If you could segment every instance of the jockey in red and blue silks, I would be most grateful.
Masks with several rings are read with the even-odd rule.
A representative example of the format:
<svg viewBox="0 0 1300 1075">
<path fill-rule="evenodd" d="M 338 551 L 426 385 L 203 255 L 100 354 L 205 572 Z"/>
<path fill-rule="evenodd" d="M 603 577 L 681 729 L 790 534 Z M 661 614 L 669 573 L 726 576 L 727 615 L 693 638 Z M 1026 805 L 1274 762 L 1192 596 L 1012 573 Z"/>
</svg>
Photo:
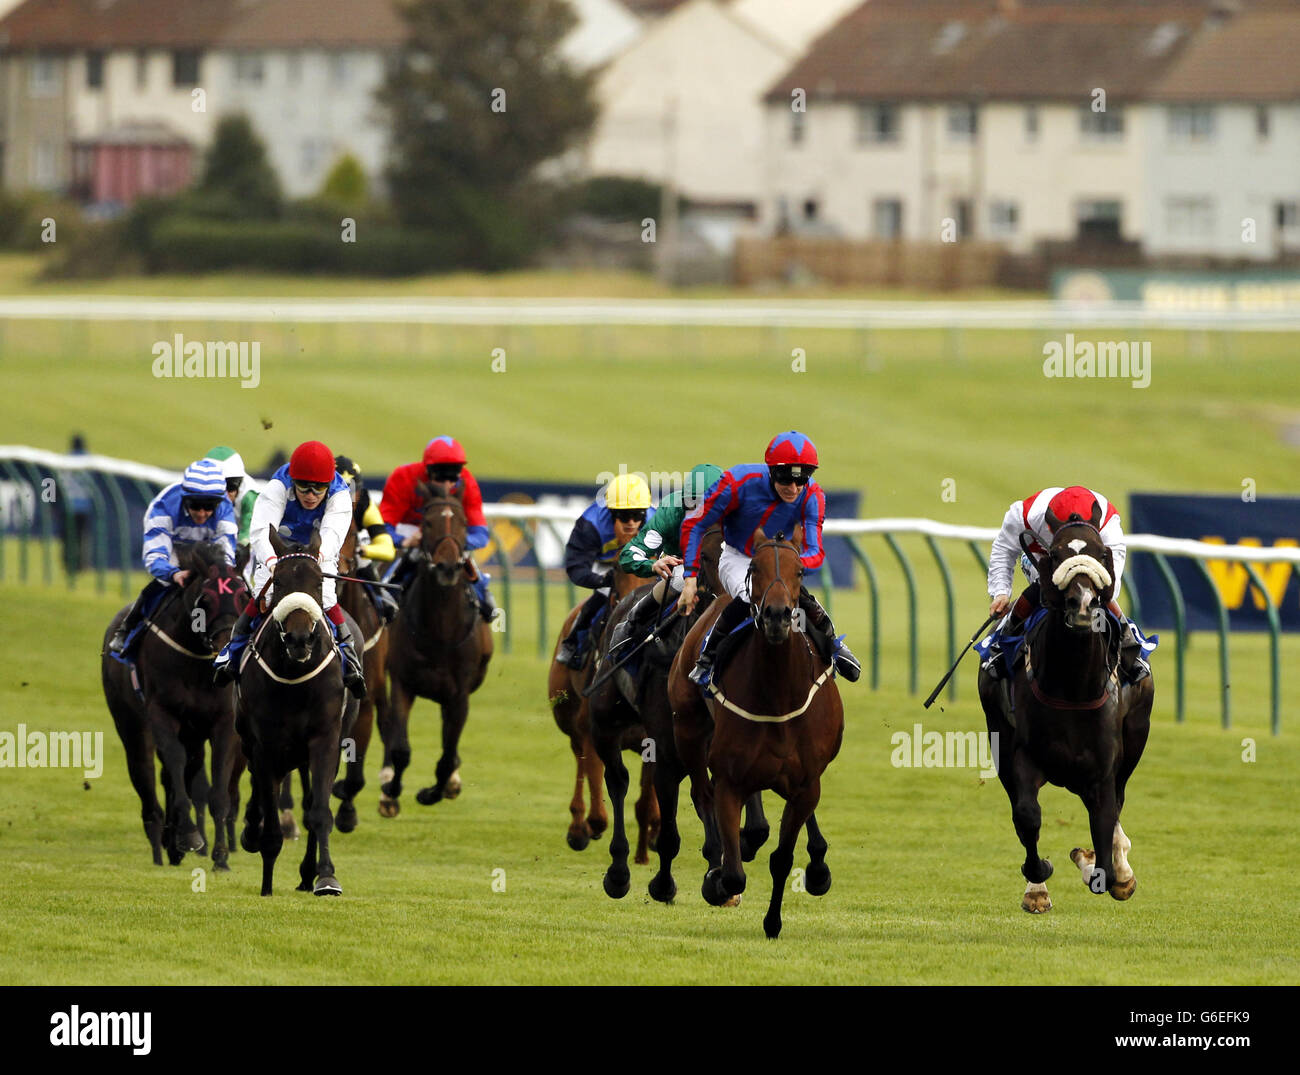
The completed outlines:
<svg viewBox="0 0 1300 1075">
<path fill-rule="evenodd" d="M 333 453 L 319 440 L 300 443 L 289 459 L 267 482 L 255 503 L 250 531 L 254 595 L 232 629 L 230 640 L 214 662 L 214 678 L 218 683 L 237 679 L 239 655 L 250 638 L 258 612 L 257 599 L 273 573 L 276 556 L 268 534 L 273 527 L 283 540 L 308 546 L 317 530 L 321 536 L 317 557 L 326 576 L 322 581 L 322 612 L 330 624 L 342 658 L 343 684 L 359 699 L 365 696 L 365 679 L 360 659 L 361 645 L 337 602 L 335 578 L 327 577 L 338 573 L 338 557 L 352 521 L 351 490 L 335 468 Z"/>
<path fill-rule="evenodd" d="M 702 687 L 709 683 L 719 643 L 751 614 L 748 572 L 757 529 L 772 537 L 780 531 L 793 536 L 796 524 L 803 528 L 803 548 L 799 559 L 805 570 L 820 568 L 825 557 L 820 538 L 825 514 L 825 494 L 811 476 L 820 464 L 814 443 L 803 434 L 791 431 L 776 435 L 767 447 L 763 464 L 746 464 L 731 468 L 710 488 L 701 504 L 687 515 L 682 525 L 685 582 L 678 604 L 679 612 L 687 614 L 695 607 L 702 538 L 713 525 L 722 522 L 724 541 L 719 568 L 719 584 L 734 600 L 724 607 L 689 678 Z M 807 588 L 801 588 L 799 602 L 808 632 L 822 654 L 850 683 L 859 679 L 861 668 L 856 658 L 835 634 L 830 617 Z"/>
<path fill-rule="evenodd" d="M 1074 517 L 1092 526 L 1112 554 L 1113 595 L 1108 608 L 1121 627 L 1120 666 L 1126 683 L 1135 683 L 1150 674 L 1150 668 L 1143 656 L 1143 639 L 1117 605 L 1127 548 L 1118 510 L 1102 495 L 1084 486 L 1046 488 L 1010 505 L 991 548 L 988 577 L 991 616 L 1006 614 L 993 633 L 976 650 L 982 655 L 982 666 L 995 678 L 1001 678 L 1005 670 L 1001 657 L 1003 639 L 1021 635 L 1024 623 L 1041 605 L 1039 576 L 1033 562 L 1021 552 L 1020 535 L 1027 531 L 1034 536 L 1029 548 L 1037 556 L 1045 555 L 1058 529 Z M 1010 598 L 1017 560 L 1029 584 L 1012 606 Z"/>
<path fill-rule="evenodd" d="M 460 500 L 467 525 L 464 566 L 475 591 L 483 619 L 491 623 L 497 609 L 488 586 L 491 576 L 479 568 L 471 553 L 489 544 L 490 532 L 483 510 L 482 495 L 475 477 L 468 468 L 466 454 L 459 442 L 450 436 L 440 435 L 428 441 L 420 461 L 396 467 L 384 486 L 379 512 L 394 542 L 404 551 L 420 546 L 423 502 L 418 486 L 424 482 L 435 495 Z M 414 577 L 409 559 L 401 555 L 385 575 L 385 581 L 405 586 Z"/>
<path fill-rule="evenodd" d="M 128 636 L 145 616 L 152 615 L 171 586 L 183 587 L 191 573 L 179 568 L 178 550 L 197 543 L 210 542 L 220 545 L 229 564 L 234 565 L 237 524 L 232 506 L 226 495 L 226 485 L 219 462 L 206 458 L 193 463 L 185 470 L 182 480 L 163 489 L 146 508 L 144 518 L 143 563 L 152 578 L 139 595 L 109 644 L 110 653 L 120 660 L 127 660 L 124 650 Z"/>
</svg>

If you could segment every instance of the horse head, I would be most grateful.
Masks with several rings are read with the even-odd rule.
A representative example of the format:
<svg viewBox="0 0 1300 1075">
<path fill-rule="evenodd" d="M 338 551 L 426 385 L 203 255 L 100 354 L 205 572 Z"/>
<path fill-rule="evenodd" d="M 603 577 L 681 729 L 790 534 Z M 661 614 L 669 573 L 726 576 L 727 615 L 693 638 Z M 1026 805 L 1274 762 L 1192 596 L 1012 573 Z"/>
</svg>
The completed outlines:
<svg viewBox="0 0 1300 1075">
<path fill-rule="evenodd" d="M 196 561 L 195 595 L 189 609 L 191 631 L 201 636 L 209 651 L 218 652 L 227 642 L 235 622 L 249 600 L 248 587 L 236 568 L 228 563 L 220 549 L 214 546 L 217 556 L 208 560 L 201 569 Z M 196 609 L 201 612 L 201 616 L 195 614 Z"/>
<path fill-rule="evenodd" d="M 425 483 L 420 483 L 417 490 L 423 501 L 423 517 L 421 525 L 421 549 L 432 570 L 433 577 L 439 586 L 451 587 L 464 575 L 462 565 L 466 550 L 468 526 L 462 505 L 457 498 L 438 496 L 433 488 Z"/>
<path fill-rule="evenodd" d="M 1067 627 L 1075 631 L 1097 631 L 1104 622 L 1105 609 L 1114 595 L 1114 568 L 1112 555 L 1095 526 L 1075 513 L 1055 531 L 1051 546 L 1039 567 L 1041 595 L 1044 606 L 1061 614 Z"/>
<path fill-rule="evenodd" d="M 291 660 L 302 664 L 314 657 L 319 639 L 318 625 L 324 616 L 322 605 L 323 575 L 318 558 L 320 543 L 319 531 L 314 532 L 310 544 L 305 546 L 282 540 L 274 527 L 269 527 L 269 539 L 278 559 L 273 570 L 274 600 L 269 610 L 278 629 L 282 645 Z"/>
<path fill-rule="evenodd" d="M 750 594 L 756 609 L 754 621 L 768 644 L 779 645 L 788 639 L 799 597 L 803 572 L 797 547 L 785 539 L 784 533 L 778 533 L 775 540 L 768 540 L 760 528 L 754 535 L 753 555 L 750 566 Z"/>
</svg>

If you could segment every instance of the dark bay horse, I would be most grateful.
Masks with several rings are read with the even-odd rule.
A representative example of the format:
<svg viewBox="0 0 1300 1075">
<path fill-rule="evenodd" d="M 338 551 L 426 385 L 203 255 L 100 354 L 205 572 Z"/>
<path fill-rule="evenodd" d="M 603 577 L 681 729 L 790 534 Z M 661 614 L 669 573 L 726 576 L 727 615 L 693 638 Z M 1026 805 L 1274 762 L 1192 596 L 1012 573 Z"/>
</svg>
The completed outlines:
<svg viewBox="0 0 1300 1075">
<path fill-rule="evenodd" d="M 721 596 L 691 631 L 673 663 L 668 686 L 677 750 L 692 779 L 692 796 L 702 817 L 712 811 L 722 845 L 721 863 L 707 871 L 701 891 L 707 902 L 718 907 L 743 892 L 746 884 L 740 840 L 741 807 L 751 795 L 772 788 L 786 800 L 777 845 L 768 862 L 774 886 L 763 926 L 768 939 L 780 936 L 783 889 L 792 867 L 795 843 L 801 828 L 807 827 L 810 862 L 806 870 L 806 892 L 818 896 L 830 889 L 831 877 L 825 862 L 827 847 L 813 813 L 820 799 L 822 774 L 840 750 L 844 726 L 842 701 L 831 671 L 805 633 L 794 628 L 803 571 L 797 547 L 780 535 L 768 541 L 761 529 L 755 533 L 749 585 L 755 611 L 753 628 L 743 628 L 730 661 L 716 673 L 706 702 L 698 687 L 687 678 L 701 649 L 705 634 L 729 599 Z"/>
<path fill-rule="evenodd" d="M 998 774 L 1012 805 L 1013 824 L 1027 855 L 1021 870 L 1027 882 L 1021 908 L 1034 914 L 1052 909 L 1046 883 L 1054 868 L 1038 855 L 1041 819 L 1037 790 L 1046 782 L 1072 790 L 1087 808 L 1094 851 L 1076 848 L 1070 853 L 1091 891 L 1125 901 L 1133 894 L 1137 882 L 1126 857 L 1131 845 L 1119 822 L 1127 782 L 1139 761 L 1147 739 L 1154 694 L 1152 677 L 1121 688 L 1117 674 L 1118 642 L 1115 625 L 1104 612 L 1114 593 L 1112 556 L 1094 525 L 1073 514 L 1055 535 L 1047 555 L 1037 560 L 1041 599 L 1048 612 L 1028 638 L 1026 660 L 1018 664 L 1008 697 L 1003 683 L 980 669 L 979 690 Z"/>
<path fill-rule="evenodd" d="M 212 660 L 227 641 L 237 616 L 248 599 L 246 586 L 217 544 L 199 544 L 179 552 L 180 567 L 193 573 L 151 616 L 133 654 L 141 693 L 136 692 L 129 667 L 108 655 L 106 644 L 129 609 L 123 608 L 114 618 L 105 635 L 101 659 L 101 676 L 105 697 L 126 754 L 130 778 L 141 801 L 143 822 L 155 865 L 161 865 L 164 846 L 171 865 L 180 864 L 185 853 L 204 850 L 201 810 L 210 805 L 215 829 L 212 857 L 215 870 L 228 870 L 229 796 L 209 789 L 203 771 L 205 743 L 211 742 L 211 785 L 227 790 L 238 753 L 230 689 L 212 687 Z M 162 762 L 165 810 L 158 805 L 154 755 Z"/>
<path fill-rule="evenodd" d="M 398 815 L 403 773 L 411 761 L 408 728 L 410 710 L 417 695 L 439 703 L 442 717 L 442 752 L 437 764 L 435 783 L 417 792 L 416 799 L 422 806 L 457 797 L 462 789 L 458 745 L 468 714 L 469 696 L 482 684 L 494 648 L 489 625 L 479 615 L 478 602 L 465 566 L 467 522 L 459 499 L 435 496 L 429 485 L 422 483 L 417 487 L 424 507 L 415 575 L 388 633 L 387 667 L 391 692 L 388 730 L 381 727 L 385 748 L 379 813 L 389 818 Z"/>
<path fill-rule="evenodd" d="M 341 740 L 355 720 L 358 703 L 344 688 L 332 631 L 322 609 L 322 569 L 318 560 L 320 536 L 317 531 L 307 547 L 284 542 L 271 526 L 268 537 L 278 558 L 273 571 L 273 599 L 244 653 L 236 693 L 236 724 L 253 783 L 240 844 L 247 852 L 261 850 L 263 867 L 261 895 L 271 896 L 274 867 L 284 839 L 278 817 L 278 793 L 286 775 L 297 768 L 304 788 L 304 817 L 308 830 L 307 850 L 300 866 L 299 890 L 321 895 L 341 895 L 328 844 L 333 821 L 330 809 L 330 791 L 338 769 Z"/>
<path fill-rule="evenodd" d="M 610 675 L 607 670 L 609 638 L 646 589 L 641 587 L 622 599 L 610 614 L 609 625 L 601 642 L 596 676 L 608 678 L 588 699 L 591 740 L 604 767 L 606 785 L 615 814 L 610 845 L 611 864 L 602 883 L 608 896 L 621 899 L 629 890 L 628 847 L 624 825 L 624 802 L 630 780 L 619 749 L 630 728 L 645 734 L 641 742 L 653 745 L 653 786 L 661 818 L 656 848 L 660 861 L 659 870 L 649 883 L 650 896 L 661 902 L 672 902 L 677 890 L 670 870 L 681 844 L 677 818 L 680 784 L 686 773 L 674 743 L 672 713 L 668 697 L 668 677 L 674 656 L 690 630 L 711 604 L 709 599 L 718 592 L 717 569 L 722 540 L 721 527 L 714 527 L 704 537 L 701 550 L 701 599 L 690 616 L 680 617 L 675 610 L 676 596 L 666 590 L 658 640 L 642 648 L 635 679 L 624 665 Z M 743 861 L 750 861 L 769 836 L 769 827 L 762 811 L 761 793 L 755 793 L 746 804 L 746 823 L 740 835 Z M 711 813 L 702 819 L 706 832 L 705 859 L 715 866 L 720 860 L 720 845 Z M 636 641 L 632 642 L 612 658 L 617 664 Z"/>
<path fill-rule="evenodd" d="M 601 837 L 609 823 L 602 792 L 605 777 L 604 766 L 591 734 L 589 699 L 582 693 L 593 679 L 596 655 L 610 632 L 611 615 L 607 610 L 598 634 L 589 644 L 587 657 L 580 669 L 571 669 L 556 659 L 561 642 L 568 635 L 582 608 L 582 602 L 570 611 L 561 627 L 547 672 L 547 697 L 556 726 L 569 740 L 576 763 L 575 787 L 569 807 L 571 818 L 566 840 L 572 850 L 583 851 L 592 839 Z M 635 809 L 639 831 L 635 862 L 643 865 L 649 863 L 649 849 L 657 840 L 660 821 L 658 805 L 653 786 L 654 762 L 643 761 L 639 796 Z M 611 610 L 625 597 L 643 588 L 645 580 L 616 566 L 609 601 Z M 618 728 L 617 743 L 607 748 L 614 753 L 624 750 L 642 754 L 645 730 L 638 722 Z M 590 808 L 585 807 L 583 792 L 584 780 L 589 790 Z"/>
</svg>

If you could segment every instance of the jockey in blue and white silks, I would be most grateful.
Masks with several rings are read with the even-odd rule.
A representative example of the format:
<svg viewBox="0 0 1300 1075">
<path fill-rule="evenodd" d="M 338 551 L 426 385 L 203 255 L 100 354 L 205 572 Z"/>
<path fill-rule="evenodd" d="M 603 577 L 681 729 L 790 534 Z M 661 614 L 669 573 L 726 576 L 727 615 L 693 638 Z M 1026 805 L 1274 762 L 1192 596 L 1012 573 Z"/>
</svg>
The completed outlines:
<svg viewBox="0 0 1300 1075">
<path fill-rule="evenodd" d="M 332 625 L 343 660 L 343 681 L 357 698 L 365 696 L 365 680 L 359 657 L 360 647 L 337 602 L 335 579 L 328 576 L 338 573 L 338 557 L 351 525 L 353 508 L 350 489 L 335 467 L 333 454 L 322 442 L 310 441 L 297 446 L 288 464 L 278 469 L 266 483 L 254 505 L 249 534 L 254 597 L 233 628 L 230 641 L 214 663 L 214 672 L 218 682 L 236 678 L 238 657 L 252 632 L 257 611 L 256 600 L 272 575 L 277 556 L 270 542 L 269 532 L 272 527 L 283 540 L 308 546 L 317 530 L 320 536 L 317 558 L 326 577 L 322 579 L 322 612 Z"/>
<path fill-rule="evenodd" d="M 128 637 L 144 617 L 152 614 L 171 586 L 182 587 L 188 579 L 189 572 L 181 569 L 178 552 L 191 545 L 206 542 L 218 544 L 231 565 L 235 564 L 235 543 L 237 524 L 232 506 L 226 496 L 226 486 L 220 464 L 210 459 L 201 459 L 187 467 L 181 481 L 166 487 L 151 501 L 145 511 L 142 561 L 151 578 L 122 622 L 109 645 L 110 654 L 121 659 L 128 657 L 124 652 Z"/>
<path fill-rule="evenodd" d="M 824 560 L 821 535 L 825 512 L 825 494 L 812 476 L 820 463 L 814 443 L 801 433 L 791 431 L 779 434 L 769 443 L 763 464 L 745 464 L 731 468 L 708 490 L 702 503 L 685 517 L 682 526 L 685 583 L 677 606 L 684 615 L 695 607 L 702 537 L 714 524 L 722 523 L 724 542 L 719 567 L 719 583 L 734 600 L 725 606 L 708 638 L 690 678 L 700 686 L 708 685 L 720 640 L 738 627 L 750 613 L 749 570 L 757 530 L 761 529 L 770 538 L 783 531 L 793 539 L 796 524 L 802 527 L 804 539 L 799 561 L 807 571 L 819 568 Z M 850 682 L 858 680 L 861 670 L 856 658 L 836 635 L 829 616 L 806 587 L 801 589 L 799 604 L 804 613 L 807 631 L 825 658 Z"/>
</svg>

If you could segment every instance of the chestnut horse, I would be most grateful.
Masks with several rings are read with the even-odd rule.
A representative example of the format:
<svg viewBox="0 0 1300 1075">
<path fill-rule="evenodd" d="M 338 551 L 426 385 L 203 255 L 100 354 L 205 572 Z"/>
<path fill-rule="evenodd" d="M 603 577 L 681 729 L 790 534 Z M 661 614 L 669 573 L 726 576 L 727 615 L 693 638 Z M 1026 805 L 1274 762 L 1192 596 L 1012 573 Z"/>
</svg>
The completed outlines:
<svg viewBox="0 0 1300 1075">
<path fill-rule="evenodd" d="M 769 541 L 760 529 L 755 533 L 749 580 L 754 609 L 753 625 L 738 632 L 731 659 L 715 673 L 706 698 L 688 678 L 706 634 L 729 599 L 721 596 L 690 632 L 674 661 L 668 682 L 677 750 L 692 780 L 692 796 L 702 817 L 712 811 L 722 846 L 721 864 L 708 869 L 701 891 L 707 902 L 719 907 L 743 892 L 746 884 L 740 841 L 741 807 L 751 795 L 772 788 L 786 800 L 777 845 L 768 862 L 774 886 L 763 926 L 768 939 L 780 936 L 783 892 L 800 830 L 807 825 L 810 862 L 806 870 L 806 891 L 819 897 L 829 889 L 831 878 L 825 859 L 827 847 L 815 820 L 823 773 L 839 751 L 843 734 L 843 705 L 831 670 L 803 631 L 794 628 L 803 571 L 797 547 L 779 534 Z"/>
<path fill-rule="evenodd" d="M 415 799 L 424 806 L 459 796 L 462 787 L 457 746 L 468 716 L 468 696 L 482 684 L 494 648 L 489 625 L 480 616 L 478 603 L 465 564 L 468 526 L 459 499 L 435 496 L 428 485 L 422 482 L 417 489 L 424 505 L 420 546 L 413 555 L 417 562 L 415 575 L 389 631 L 387 666 L 391 688 L 389 728 L 381 727 L 385 747 L 379 813 L 388 818 L 399 814 L 403 774 L 410 762 L 408 727 L 410 710 L 417 695 L 440 703 L 442 721 L 442 753 L 437 764 L 435 783 L 418 791 Z"/>
<path fill-rule="evenodd" d="M 569 808 L 571 819 L 566 839 L 574 851 L 584 850 L 592 838 L 599 838 L 608 826 L 609 820 L 603 799 L 604 767 L 591 735 L 589 700 L 582 693 L 593 679 L 596 655 L 604 638 L 608 636 L 612 610 L 621 599 L 649 584 L 638 576 L 621 570 L 616 563 L 608 608 L 600 628 L 600 635 L 591 639 L 583 666 L 574 671 L 554 658 L 562 641 L 567 636 L 582 608 L 581 603 L 572 609 L 562 624 L 548 669 L 547 682 L 548 701 L 557 726 L 568 738 L 576 763 L 575 787 Z M 653 762 L 643 761 L 640 784 L 641 791 L 635 809 L 639 832 L 635 860 L 636 864 L 648 864 L 650 846 L 656 842 L 660 823 L 658 804 L 653 788 L 654 768 Z M 639 723 L 620 728 L 617 748 L 642 754 L 645 729 Z M 584 779 L 590 794 L 590 811 L 585 808 L 583 794 Z"/>
<path fill-rule="evenodd" d="M 1047 912 L 1052 906 L 1046 883 L 1054 868 L 1037 854 L 1041 820 L 1037 791 L 1046 782 L 1066 788 L 1081 798 L 1087 809 L 1094 850 L 1075 848 L 1070 854 L 1092 892 L 1127 901 L 1137 882 L 1126 857 L 1131 845 L 1119 822 L 1127 781 L 1138 764 L 1148 736 L 1155 687 L 1150 676 L 1127 687 L 1119 684 L 1117 626 L 1105 611 L 1114 594 L 1113 558 L 1094 524 L 1074 515 L 1056 532 L 1047 554 L 1035 563 L 1045 615 L 1029 634 L 1008 695 L 1001 682 L 981 668 L 978 684 L 997 772 L 1011 802 L 1013 823 L 1027 856 L 1021 870 L 1027 882 L 1021 908 L 1030 913 Z"/>
</svg>

